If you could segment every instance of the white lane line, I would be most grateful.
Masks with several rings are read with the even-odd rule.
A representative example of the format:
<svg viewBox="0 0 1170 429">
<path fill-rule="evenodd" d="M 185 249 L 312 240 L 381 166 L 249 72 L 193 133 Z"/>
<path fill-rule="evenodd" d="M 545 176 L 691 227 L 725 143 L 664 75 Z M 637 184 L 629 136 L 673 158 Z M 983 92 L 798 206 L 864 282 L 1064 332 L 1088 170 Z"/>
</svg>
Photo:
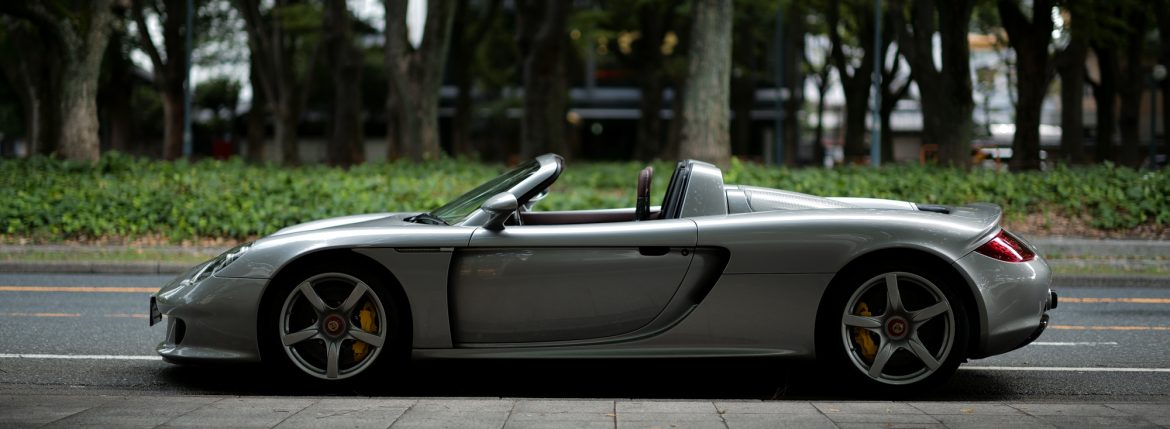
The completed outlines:
<svg viewBox="0 0 1170 429">
<path fill-rule="evenodd" d="M 1113 372 L 1136 373 L 1170 373 L 1170 368 L 1151 368 L 1129 367 L 1020 367 L 998 366 L 961 366 L 960 369 L 978 371 L 1027 371 L 1050 372 Z"/>
<path fill-rule="evenodd" d="M 1050 346 L 1115 346 L 1120 345 L 1116 342 L 1034 342 L 1029 345 Z"/>
<path fill-rule="evenodd" d="M 0 353 L 0 359 L 62 359 L 85 360 L 161 360 L 161 356 L 141 355 L 72 355 L 50 354 L 16 354 Z"/>
</svg>

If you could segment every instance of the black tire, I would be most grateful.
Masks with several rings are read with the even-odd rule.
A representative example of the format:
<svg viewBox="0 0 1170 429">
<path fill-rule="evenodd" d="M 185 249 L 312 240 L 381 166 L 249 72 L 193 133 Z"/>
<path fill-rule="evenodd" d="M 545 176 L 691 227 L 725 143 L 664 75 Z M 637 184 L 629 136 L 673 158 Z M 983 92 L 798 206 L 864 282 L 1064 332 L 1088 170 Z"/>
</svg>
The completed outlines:
<svg viewBox="0 0 1170 429">
<path fill-rule="evenodd" d="M 969 329 L 964 301 L 959 294 L 964 284 L 955 275 L 921 264 L 895 262 L 891 263 L 869 263 L 852 267 L 833 281 L 820 305 L 817 323 L 817 359 L 848 387 L 860 387 L 850 392 L 905 395 L 934 387 L 951 377 L 966 357 Z M 897 300 L 891 300 L 891 279 L 895 287 Z"/>
<path fill-rule="evenodd" d="M 382 275 L 359 264 L 315 262 L 280 275 L 275 279 L 263 302 L 258 323 L 258 337 L 264 361 L 277 365 L 281 371 L 306 381 L 330 385 L 362 384 L 379 378 L 386 368 L 402 361 L 409 346 L 403 333 L 404 322 L 402 308 L 388 289 Z M 310 297 L 306 287 L 317 297 Z"/>
</svg>

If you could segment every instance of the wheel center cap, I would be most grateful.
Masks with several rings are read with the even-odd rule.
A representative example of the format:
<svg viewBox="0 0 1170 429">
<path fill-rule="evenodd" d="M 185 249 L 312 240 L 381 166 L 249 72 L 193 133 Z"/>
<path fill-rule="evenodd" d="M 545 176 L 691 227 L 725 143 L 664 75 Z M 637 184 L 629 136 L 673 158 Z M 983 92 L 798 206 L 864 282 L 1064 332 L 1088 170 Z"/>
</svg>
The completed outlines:
<svg viewBox="0 0 1170 429">
<path fill-rule="evenodd" d="M 338 315 L 330 315 L 325 317 L 322 323 L 322 330 L 328 335 L 335 337 L 339 336 L 346 331 L 346 322 L 344 318 Z"/>
<path fill-rule="evenodd" d="M 888 336 L 894 339 L 899 339 L 905 336 L 908 330 L 908 323 L 905 318 L 897 317 L 893 317 L 886 322 L 885 328 Z"/>
</svg>

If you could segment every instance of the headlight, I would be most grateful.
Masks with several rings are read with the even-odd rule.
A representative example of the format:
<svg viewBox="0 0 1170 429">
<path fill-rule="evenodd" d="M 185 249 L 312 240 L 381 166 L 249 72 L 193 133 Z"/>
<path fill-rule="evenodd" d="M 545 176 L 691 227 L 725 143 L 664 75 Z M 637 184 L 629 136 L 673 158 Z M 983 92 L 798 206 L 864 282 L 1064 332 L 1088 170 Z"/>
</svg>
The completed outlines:
<svg viewBox="0 0 1170 429">
<path fill-rule="evenodd" d="M 195 283 L 199 282 L 216 273 L 229 265 L 236 260 L 249 249 L 251 243 L 247 243 L 233 248 L 221 254 L 212 260 L 190 280 Z"/>
</svg>

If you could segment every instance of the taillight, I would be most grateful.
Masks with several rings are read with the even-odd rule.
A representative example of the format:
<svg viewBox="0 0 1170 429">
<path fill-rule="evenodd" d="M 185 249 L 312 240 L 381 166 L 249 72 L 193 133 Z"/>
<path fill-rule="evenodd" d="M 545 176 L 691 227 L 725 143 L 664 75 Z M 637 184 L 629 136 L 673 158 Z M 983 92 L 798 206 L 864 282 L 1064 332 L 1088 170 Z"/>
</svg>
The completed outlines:
<svg viewBox="0 0 1170 429">
<path fill-rule="evenodd" d="M 1016 238 L 1002 229 L 994 238 L 976 249 L 976 252 L 1002 261 L 1011 262 L 1026 262 L 1034 259 L 1036 255 L 1024 245 Z"/>
</svg>

